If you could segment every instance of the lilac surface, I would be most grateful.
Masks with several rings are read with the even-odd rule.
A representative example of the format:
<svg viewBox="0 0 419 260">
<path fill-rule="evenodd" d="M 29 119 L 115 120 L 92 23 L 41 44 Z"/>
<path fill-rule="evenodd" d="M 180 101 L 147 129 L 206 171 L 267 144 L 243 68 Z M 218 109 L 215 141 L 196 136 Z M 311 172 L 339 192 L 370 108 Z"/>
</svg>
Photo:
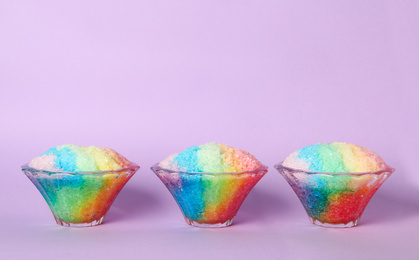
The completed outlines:
<svg viewBox="0 0 419 260">
<path fill-rule="evenodd" d="M 419 4 L 415 1 L 298 1 L 206 1 L 7 1 L 0 1 L 0 161 L 4 176 L 0 184 L 0 257 L 5 259 L 44 258 L 70 259 L 82 256 L 92 259 L 125 258 L 161 259 L 186 257 L 259 259 L 350 258 L 414 259 L 419 253 L 417 245 L 419 228 L 419 176 L 417 172 L 419 73 Z M 335 141 L 356 143 L 377 152 L 396 171 L 375 195 L 356 229 L 324 229 L 310 224 L 302 206 L 289 186 L 273 167 L 290 153 L 309 144 Z M 247 150 L 270 168 L 268 173 L 256 186 L 243 205 L 231 227 L 223 229 L 199 229 L 187 226 L 169 193 L 148 167 L 173 153 L 211 140 Z M 20 170 L 20 166 L 47 149 L 65 143 L 106 146 L 114 149 L 142 167 L 122 191 L 101 226 L 81 229 L 64 228 L 56 225 L 45 201 Z"/>
</svg>

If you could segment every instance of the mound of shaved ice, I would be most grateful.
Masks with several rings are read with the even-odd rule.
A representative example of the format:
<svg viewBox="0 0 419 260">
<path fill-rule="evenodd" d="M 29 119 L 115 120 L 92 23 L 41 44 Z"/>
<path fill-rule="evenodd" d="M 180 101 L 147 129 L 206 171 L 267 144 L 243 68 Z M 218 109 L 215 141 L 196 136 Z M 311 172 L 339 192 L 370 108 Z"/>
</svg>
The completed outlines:
<svg viewBox="0 0 419 260">
<path fill-rule="evenodd" d="M 255 157 L 246 151 L 225 145 L 212 142 L 197 146 L 190 147 L 179 153 L 171 155 L 159 163 L 159 166 L 166 169 L 178 171 L 193 172 L 220 173 L 225 172 L 234 172 L 254 170 L 260 168 L 262 165 Z"/>
<path fill-rule="evenodd" d="M 338 142 L 333 143 L 321 143 L 307 146 L 296 151 L 289 155 L 282 164 L 283 166 L 306 171 L 337 173 L 342 173 L 371 172 L 387 169 L 388 167 L 381 157 L 372 151 L 366 148 L 353 144 Z"/>
<path fill-rule="evenodd" d="M 35 158 L 29 163 L 30 167 L 40 170 L 51 171 L 82 172 L 116 170 L 128 167 L 132 165 L 124 156 L 109 148 L 101 148 L 94 146 L 85 147 L 71 144 L 52 147 L 46 152 Z"/>
</svg>

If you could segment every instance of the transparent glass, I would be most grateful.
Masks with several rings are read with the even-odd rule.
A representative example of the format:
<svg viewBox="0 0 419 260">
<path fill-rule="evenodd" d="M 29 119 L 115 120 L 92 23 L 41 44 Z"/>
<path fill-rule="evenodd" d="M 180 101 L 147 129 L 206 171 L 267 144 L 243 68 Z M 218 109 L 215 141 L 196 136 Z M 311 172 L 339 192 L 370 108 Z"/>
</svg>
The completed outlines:
<svg viewBox="0 0 419 260">
<path fill-rule="evenodd" d="M 370 200 L 378 189 L 389 176 L 394 172 L 393 168 L 389 167 L 383 170 L 375 172 L 353 173 L 334 173 L 314 172 L 304 171 L 283 166 L 282 163 L 274 166 L 283 176 L 295 192 L 302 203 L 308 215 L 310 220 L 313 224 L 325 227 L 353 227 L 358 225 L 361 216 Z"/>
<path fill-rule="evenodd" d="M 73 227 L 82 227 L 93 226 L 101 224 L 113 202 L 123 187 L 133 175 L 137 172 L 140 167 L 134 163 L 129 167 L 117 170 L 109 171 L 81 172 L 55 172 L 33 169 L 26 164 L 22 166 L 22 171 L 32 182 L 40 192 L 49 206 L 58 225 Z"/>
<path fill-rule="evenodd" d="M 168 189 L 174 198 L 183 214 L 186 221 L 189 225 L 200 227 L 225 227 L 230 226 L 240 207 L 248 194 L 256 184 L 267 172 L 267 167 L 263 166 L 255 170 L 249 171 L 222 173 L 197 173 L 168 170 L 160 167 L 157 164 L 150 168 L 160 179 Z"/>
</svg>

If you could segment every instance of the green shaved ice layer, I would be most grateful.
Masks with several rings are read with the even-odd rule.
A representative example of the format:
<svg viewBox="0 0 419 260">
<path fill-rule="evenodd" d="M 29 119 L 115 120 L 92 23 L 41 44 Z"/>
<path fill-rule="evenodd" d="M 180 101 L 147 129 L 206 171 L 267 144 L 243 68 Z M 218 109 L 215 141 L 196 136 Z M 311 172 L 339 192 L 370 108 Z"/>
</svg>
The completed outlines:
<svg viewBox="0 0 419 260">
<path fill-rule="evenodd" d="M 205 187 L 203 197 L 206 203 L 210 205 L 215 205 L 224 199 L 225 195 L 229 190 L 225 188 L 228 187 L 231 183 L 231 181 L 228 175 L 204 175 L 202 178 L 203 187 Z"/>
<path fill-rule="evenodd" d="M 69 145 L 65 145 L 70 148 L 73 153 L 77 156 L 76 162 L 78 171 L 97 171 L 98 169 L 94 158 L 89 155 L 86 151 L 84 147 L 71 144 Z"/>
<path fill-rule="evenodd" d="M 214 143 L 208 143 L 201 146 L 199 147 L 201 148 L 197 153 L 199 159 L 198 162 L 200 168 L 203 169 L 203 172 L 224 172 L 225 166 L 223 163 L 222 158 L 222 151 L 218 144 Z"/>
<path fill-rule="evenodd" d="M 338 173 L 343 172 L 347 172 L 347 170 L 343 162 L 342 156 L 340 152 L 338 151 L 338 147 L 331 144 L 323 144 L 318 151 L 318 155 L 322 163 L 322 171 L 325 172 Z"/>
</svg>

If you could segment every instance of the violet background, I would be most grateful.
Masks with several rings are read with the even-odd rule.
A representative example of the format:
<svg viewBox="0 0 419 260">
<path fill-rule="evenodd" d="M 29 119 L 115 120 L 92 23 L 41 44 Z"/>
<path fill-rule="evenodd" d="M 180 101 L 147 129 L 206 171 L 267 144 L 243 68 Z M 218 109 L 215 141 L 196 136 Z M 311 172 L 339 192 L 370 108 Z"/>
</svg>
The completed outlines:
<svg viewBox="0 0 419 260">
<path fill-rule="evenodd" d="M 0 184 L 0 258 L 5 259 L 53 259 L 89 258 L 94 259 L 178 259 L 183 258 L 218 259 L 369 259 L 417 259 L 419 252 L 419 179 L 417 171 L 419 74 L 419 1 L 413 1 L 158 1 L 17 1 L 1 0 L 0 6 L 0 162 L 4 176 Z M 335 141 L 352 142 L 374 150 L 397 170 L 378 191 L 366 210 L 358 227 L 350 229 L 326 229 L 310 224 L 302 206 L 289 186 L 273 167 L 294 150 L 313 143 Z M 222 229 L 200 229 L 187 226 L 171 195 L 148 167 L 173 153 L 212 140 L 248 150 L 269 167 L 269 172 L 248 196 L 231 227 Z M 112 147 L 142 167 L 121 192 L 108 214 L 104 224 L 93 228 L 66 228 L 56 225 L 47 205 L 40 194 L 20 170 L 20 166 L 50 147 L 67 143 Z"/>
</svg>

